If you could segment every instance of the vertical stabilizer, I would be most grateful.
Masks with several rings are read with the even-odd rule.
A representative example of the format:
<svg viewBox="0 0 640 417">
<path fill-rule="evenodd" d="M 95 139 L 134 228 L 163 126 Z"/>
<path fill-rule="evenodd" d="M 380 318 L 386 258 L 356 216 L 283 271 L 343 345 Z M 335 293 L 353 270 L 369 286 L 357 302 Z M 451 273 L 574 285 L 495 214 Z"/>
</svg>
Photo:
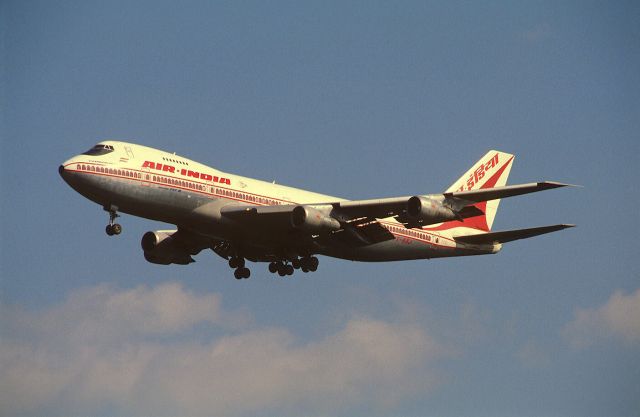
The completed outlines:
<svg viewBox="0 0 640 417">
<path fill-rule="evenodd" d="M 463 175 L 446 190 L 446 192 L 452 192 L 484 189 L 505 186 L 514 160 L 514 155 L 494 150 L 490 150 Z M 486 231 L 490 231 L 499 205 L 500 199 L 485 202 L 481 202 L 474 205 L 486 214 L 485 215 L 466 219 L 462 222 L 455 222 L 460 227 L 469 227 Z"/>
</svg>

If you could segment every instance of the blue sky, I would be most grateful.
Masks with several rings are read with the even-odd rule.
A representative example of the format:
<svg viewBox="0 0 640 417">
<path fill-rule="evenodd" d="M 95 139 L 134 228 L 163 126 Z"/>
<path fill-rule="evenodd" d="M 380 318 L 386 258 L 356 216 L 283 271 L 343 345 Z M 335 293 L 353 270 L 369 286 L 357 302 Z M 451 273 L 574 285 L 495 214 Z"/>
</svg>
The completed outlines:
<svg viewBox="0 0 640 417">
<path fill-rule="evenodd" d="M 2 181 L 0 414 L 22 416 L 52 415 L 315 416 L 401 415 L 406 416 L 633 416 L 640 408 L 640 284 L 637 162 L 640 151 L 640 10 L 634 2 L 189 2 L 7 1 L 0 3 Z M 69 188 L 57 175 L 58 164 L 103 139 L 127 140 L 175 152 L 223 170 L 347 198 L 367 198 L 441 192 L 490 148 L 517 154 L 509 183 L 555 180 L 584 185 L 582 189 L 557 190 L 502 201 L 494 230 L 573 222 L 578 228 L 507 245 L 499 255 L 460 259 L 371 264 L 322 259 L 316 274 L 275 280 L 264 265 L 254 266 L 251 280 L 236 281 L 224 260 L 203 251 L 193 265 L 164 267 L 147 263 L 138 244 L 143 233 L 167 225 L 123 215 L 124 234 L 114 239 L 104 235 L 107 213 Z"/>
</svg>

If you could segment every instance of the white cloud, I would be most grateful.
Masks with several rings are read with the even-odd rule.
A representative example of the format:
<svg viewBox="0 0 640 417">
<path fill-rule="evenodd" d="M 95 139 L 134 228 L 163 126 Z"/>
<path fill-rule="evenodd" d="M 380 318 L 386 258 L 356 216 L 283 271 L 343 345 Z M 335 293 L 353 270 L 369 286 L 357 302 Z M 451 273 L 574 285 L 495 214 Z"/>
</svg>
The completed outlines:
<svg viewBox="0 0 640 417">
<path fill-rule="evenodd" d="M 184 289 L 178 283 L 167 283 L 151 288 L 142 286 L 126 290 L 119 290 L 105 284 L 94 287 L 78 290 L 72 293 L 65 302 L 44 312 L 30 312 L 9 310 L 2 315 L 10 315 L 9 325 L 18 326 L 21 336 L 45 336 L 50 340 L 60 340 L 81 344 L 101 342 L 116 342 L 149 336 L 173 334 L 191 329 L 195 324 L 202 323 L 227 327 L 236 327 L 246 324 L 250 319 L 246 312 L 236 312 L 229 314 L 222 311 L 220 296 L 216 294 L 198 295 Z"/>
<path fill-rule="evenodd" d="M 548 368 L 551 364 L 551 360 L 547 352 L 533 340 L 529 340 L 515 353 L 515 357 L 525 366 L 529 368 Z"/>
<path fill-rule="evenodd" d="M 605 304 L 597 308 L 589 309 L 577 309 L 571 322 L 567 324 L 563 330 L 563 334 L 574 347 L 581 348 L 606 338 L 615 338 L 620 339 L 630 344 L 640 344 L 640 288 L 633 293 L 626 295 L 620 291 L 616 291 Z"/>
<path fill-rule="evenodd" d="M 61 305 L 39 312 L 11 311 L 3 317 L 6 335 L 0 343 L 0 404 L 5 408 L 0 414 L 47 411 L 47 415 L 96 414 L 103 410 L 113 410 L 118 415 L 243 415 L 271 410 L 279 414 L 306 412 L 329 413 L 367 404 L 377 407 L 389 407 L 410 396 L 427 392 L 437 381 L 437 375 L 429 369 L 431 361 L 445 352 L 424 329 L 405 318 L 394 321 L 383 321 L 365 317 L 354 317 L 334 333 L 315 341 L 302 341 L 286 329 L 249 327 L 247 314 L 224 312 L 217 294 L 194 294 L 175 284 L 163 284 L 153 288 L 141 287 L 129 290 L 118 290 L 104 285 L 75 292 Z M 238 316 L 245 317 L 230 328 L 226 324 L 227 319 Z"/>
</svg>

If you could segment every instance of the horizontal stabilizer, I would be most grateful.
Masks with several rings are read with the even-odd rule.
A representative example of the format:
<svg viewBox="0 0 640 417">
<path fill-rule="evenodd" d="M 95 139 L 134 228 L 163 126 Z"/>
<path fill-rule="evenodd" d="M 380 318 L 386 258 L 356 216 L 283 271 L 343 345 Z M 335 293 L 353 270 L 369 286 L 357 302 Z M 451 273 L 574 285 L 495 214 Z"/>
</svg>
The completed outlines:
<svg viewBox="0 0 640 417">
<path fill-rule="evenodd" d="M 576 226 L 572 224 L 560 224 L 558 225 L 554 225 L 523 229 L 487 233 L 454 237 L 457 242 L 472 244 L 490 244 L 510 242 L 511 241 L 528 238 Z"/>
<path fill-rule="evenodd" d="M 510 197 L 530 193 L 567 186 L 571 186 L 572 185 L 557 182 L 545 181 L 541 182 L 524 184 L 498 187 L 467 191 L 449 192 L 443 194 L 447 198 L 454 198 L 464 200 L 470 202 L 479 202 Z"/>
</svg>

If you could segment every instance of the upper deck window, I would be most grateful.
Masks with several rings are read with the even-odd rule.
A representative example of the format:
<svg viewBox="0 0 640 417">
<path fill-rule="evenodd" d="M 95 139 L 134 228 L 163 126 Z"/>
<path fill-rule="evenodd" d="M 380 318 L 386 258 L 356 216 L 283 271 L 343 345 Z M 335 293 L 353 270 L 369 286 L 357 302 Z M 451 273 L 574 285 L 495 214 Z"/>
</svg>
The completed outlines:
<svg viewBox="0 0 640 417">
<path fill-rule="evenodd" d="M 93 147 L 89 150 L 82 154 L 95 156 L 104 155 L 114 151 L 114 150 L 113 146 L 109 145 L 99 144 Z"/>
</svg>

